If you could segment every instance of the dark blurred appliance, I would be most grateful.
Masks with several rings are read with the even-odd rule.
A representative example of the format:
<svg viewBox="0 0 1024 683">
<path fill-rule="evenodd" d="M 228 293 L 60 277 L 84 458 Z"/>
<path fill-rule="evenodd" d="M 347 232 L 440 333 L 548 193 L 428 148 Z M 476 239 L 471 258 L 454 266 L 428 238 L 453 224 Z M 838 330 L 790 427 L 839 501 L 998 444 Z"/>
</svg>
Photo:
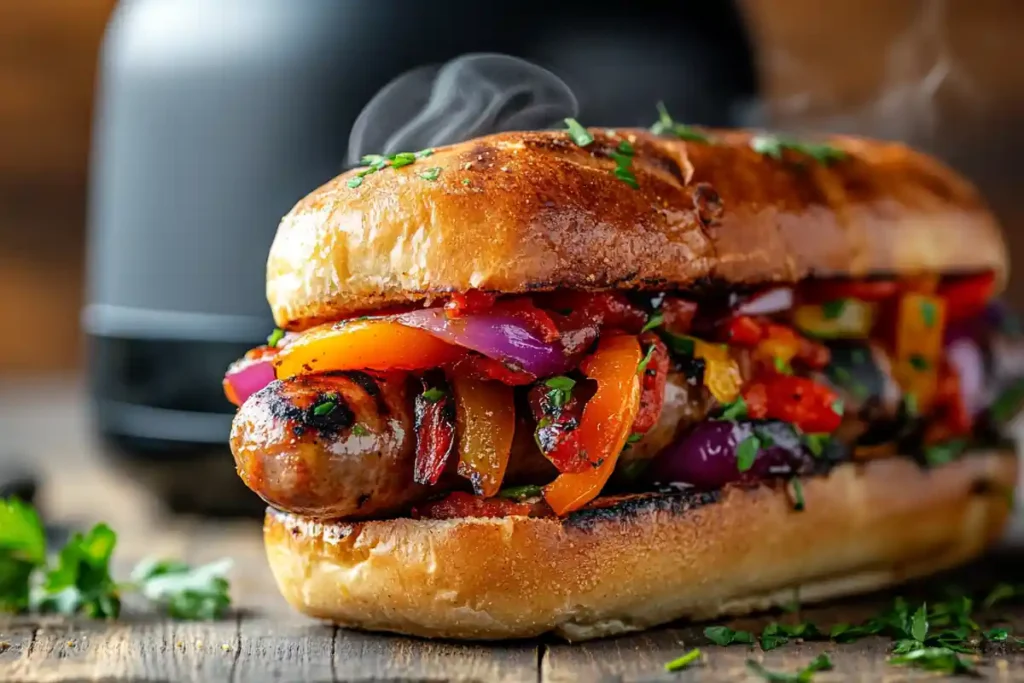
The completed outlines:
<svg viewBox="0 0 1024 683">
<path fill-rule="evenodd" d="M 412 68 L 473 52 L 500 52 L 528 59 L 553 71 L 569 85 L 580 103 L 579 119 L 588 125 L 648 125 L 656 119 L 654 104 L 663 99 L 677 119 L 693 123 L 729 125 L 734 107 L 754 97 L 755 77 L 746 36 L 735 8 L 729 2 L 663 2 L 625 3 L 555 2 L 481 3 L 475 0 L 340 2 L 336 0 L 122 0 L 110 21 L 102 52 L 92 158 L 89 229 L 88 300 L 82 320 L 89 339 L 90 382 L 97 427 L 118 460 L 150 485 L 175 509 L 225 513 L 260 511 L 259 501 L 239 484 L 226 444 L 233 410 L 221 393 L 220 382 L 225 366 L 265 338 L 273 326 L 264 297 L 264 261 L 279 219 L 302 196 L 343 169 L 349 132 L 362 107 L 388 82 Z"/>
</svg>

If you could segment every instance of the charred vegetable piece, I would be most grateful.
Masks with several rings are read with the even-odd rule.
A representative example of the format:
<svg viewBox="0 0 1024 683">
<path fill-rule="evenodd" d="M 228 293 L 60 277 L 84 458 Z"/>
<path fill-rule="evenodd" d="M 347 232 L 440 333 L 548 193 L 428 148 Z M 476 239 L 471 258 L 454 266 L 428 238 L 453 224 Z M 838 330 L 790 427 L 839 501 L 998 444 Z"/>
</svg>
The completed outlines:
<svg viewBox="0 0 1024 683">
<path fill-rule="evenodd" d="M 549 379 L 530 390 L 529 400 L 534 417 L 537 421 L 534 435 L 538 448 L 559 472 L 582 472 L 592 467 L 580 445 L 577 431 L 579 426 L 583 404 L 574 390 L 576 386 L 576 381 L 563 375 Z"/>
<path fill-rule="evenodd" d="M 639 370 L 641 377 L 641 393 L 640 408 L 632 428 L 632 434 L 643 434 L 652 428 L 660 418 L 665 397 L 665 388 L 670 362 L 667 348 L 658 336 L 649 331 L 640 337 L 642 346 L 649 355 L 646 364 Z"/>
<path fill-rule="evenodd" d="M 414 469 L 414 479 L 415 483 L 432 485 L 437 483 L 455 449 L 455 413 L 452 396 L 443 383 L 430 382 L 423 380 L 423 391 L 414 398 L 414 408 L 416 439 L 416 449 Z"/>
</svg>

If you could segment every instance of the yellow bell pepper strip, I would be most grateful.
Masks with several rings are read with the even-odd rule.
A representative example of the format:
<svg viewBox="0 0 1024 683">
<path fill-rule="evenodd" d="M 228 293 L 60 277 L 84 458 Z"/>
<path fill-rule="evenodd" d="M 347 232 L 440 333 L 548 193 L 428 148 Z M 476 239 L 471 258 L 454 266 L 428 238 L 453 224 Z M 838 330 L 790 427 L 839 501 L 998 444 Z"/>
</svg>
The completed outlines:
<svg viewBox="0 0 1024 683">
<path fill-rule="evenodd" d="M 794 309 L 793 322 L 801 331 L 813 337 L 829 339 L 848 338 L 865 338 L 869 336 L 876 314 L 876 305 L 857 299 L 848 298 L 830 301 L 820 305 L 801 305 Z"/>
<path fill-rule="evenodd" d="M 703 359 L 705 364 L 703 383 L 709 390 L 716 400 L 723 404 L 732 403 L 739 396 L 742 384 L 742 377 L 738 364 L 730 355 L 728 349 L 725 345 L 714 344 L 693 338 L 694 357 Z"/>
<path fill-rule="evenodd" d="M 464 350 L 441 340 L 426 331 L 402 325 L 387 319 L 367 319 L 328 324 L 307 331 L 279 352 L 274 361 L 276 378 L 283 379 L 299 375 L 344 370 L 407 370 L 433 368 L 455 360 L 465 354 Z"/>
<path fill-rule="evenodd" d="M 513 388 L 499 382 L 482 381 L 461 373 L 452 373 L 449 379 L 455 395 L 459 461 L 457 470 L 458 474 L 470 480 L 477 495 L 488 497 L 496 495 L 501 486 L 509 458 L 515 427 L 515 408 L 513 400 Z"/>
<path fill-rule="evenodd" d="M 911 293 L 900 297 L 897 314 L 893 374 L 905 393 L 915 397 L 919 411 L 926 411 L 930 406 L 937 392 L 938 384 L 938 367 L 941 360 L 945 319 L 945 301 L 939 296 L 925 294 Z"/>
<path fill-rule="evenodd" d="M 554 512 L 561 516 L 578 509 L 597 497 L 611 475 L 639 410 L 641 391 L 641 384 L 637 369 L 642 357 L 640 345 L 635 336 L 605 336 L 600 339 L 596 351 L 581 363 L 582 372 L 597 383 L 597 391 L 585 406 L 578 431 L 580 444 L 595 467 L 581 473 L 563 473 L 543 489 L 545 499 Z"/>
</svg>

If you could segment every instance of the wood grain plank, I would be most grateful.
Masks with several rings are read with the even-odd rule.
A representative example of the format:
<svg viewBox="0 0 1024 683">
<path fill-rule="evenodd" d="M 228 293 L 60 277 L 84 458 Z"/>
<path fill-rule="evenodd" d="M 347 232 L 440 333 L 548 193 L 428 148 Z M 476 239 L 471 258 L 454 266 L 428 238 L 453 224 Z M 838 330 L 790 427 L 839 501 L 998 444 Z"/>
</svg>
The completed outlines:
<svg viewBox="0 0 1024 683">
<path fill-rule="evenodd" d="M 534 683 L 538 678 L 539 647 L 536 643 L 479 644 L 465 644 L 362 633 L 338 628 L 334 643 L 334 660 L 336 681 L 394 681 L 398 680 L 431 681 L 493 681 L 499 683 Z"/>
<path fill-rule="evenodd" d="M 257 683 L 269 683 L 273 681 L 305 681 L 310 682 L 335 680 L 333 663 L 334 627 L 309 620 L 299 621 L 295 619 L 283 621 L 265 618 L 243 618 L 242 623 L 238 662 L 230 680 Z"/>
<path fill-rule="evenodd" d="M 21 647 L 19 656 L 0 670 L 0 679 L 33 682 L 79 680 L 85 678 L 148 681 L 224 681 L 230 679 L 238 658 L 238 620 L 233 618 L 216 622 L 176 622 L 168 620 L 124 620 L 116 622 L 53 619 L 38 623 L 30 647 Z"/>
</svg>

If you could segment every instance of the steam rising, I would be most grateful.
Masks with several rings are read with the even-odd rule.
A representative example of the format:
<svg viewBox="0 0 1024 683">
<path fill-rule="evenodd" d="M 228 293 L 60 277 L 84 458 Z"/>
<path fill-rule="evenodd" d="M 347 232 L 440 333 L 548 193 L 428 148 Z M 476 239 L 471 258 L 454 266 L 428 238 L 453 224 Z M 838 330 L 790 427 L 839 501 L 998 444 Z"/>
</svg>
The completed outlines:
<svg viewBox="0 0 1024 683">
<path fill-rule="evenodd" d="M 852 109 L 838 105 L 833 94 L 826 91 L 799 94 L 775 103 L 768 112 L 760 103 L 752 106 L 745 114 L 745 125 L 758 126 L 782 123 L 788 126 L 824 131 L 857 133 L 927 145 L 934 141 L 942 125 L 939 98 L 949 98 L 977 112 L 985 106 L 984 97 L 958 62 L 951 48 L 946 26 L 947 0 L 926 0 L 911 24 L 895 38 L 886 56 L 885 71 L 877 93 L 869 100 Z M 807 80 L 806 64 L 781 51 L 769 56 L 773 69 L 790 74 L 793 81 Z"/>
<path fill-rule="evenodd" d="M 379 91 L 359 115 L 352 129 L 348 149 L 348 162 L 354 166 L 364 154 L 377 153 L 386 155 L 455 143 L 481 135 L 503 131 L 543 129 L 561 125 L 563 118 L 577 116 L 579 104 L 569 87 L 554 74 L 525 60 L 498 54 L 469 54 L 440 65 L 420 67 L 401 75 Z"/>
</svg>

